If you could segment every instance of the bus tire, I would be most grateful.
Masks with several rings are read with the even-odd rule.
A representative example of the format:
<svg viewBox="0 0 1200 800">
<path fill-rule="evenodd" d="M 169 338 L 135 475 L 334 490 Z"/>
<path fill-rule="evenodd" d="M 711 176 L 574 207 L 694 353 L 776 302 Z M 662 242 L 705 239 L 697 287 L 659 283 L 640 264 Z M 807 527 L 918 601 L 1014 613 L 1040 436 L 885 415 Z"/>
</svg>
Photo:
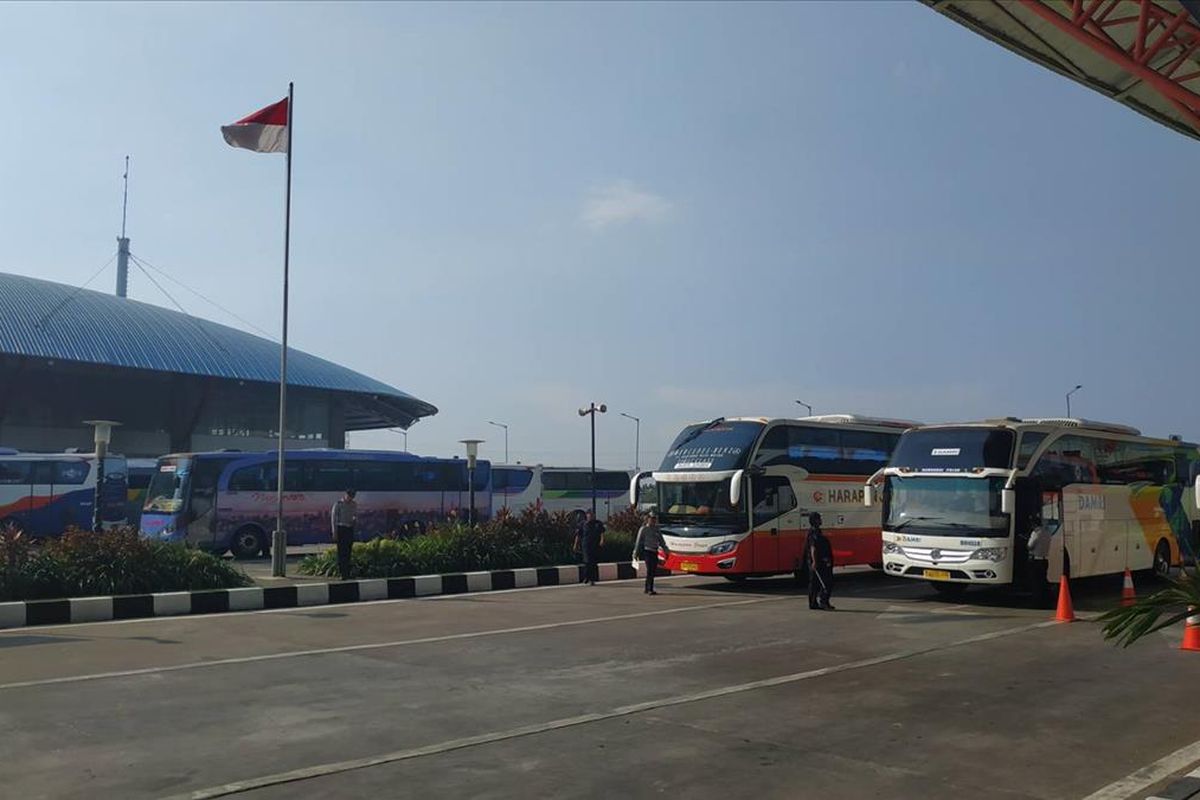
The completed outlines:
<svg viewBox="0 0 1200 800">
<path fill-rule="evenodd" d="M 1170 547 L 1168 543 L 1165 539 L 1160 539 L 1155 549 L 1152 565 L 1154 576 L 1161 581 L 1165 581 L 1170 578 L 1171 570 L 1171 558 Z"/>
<path fill-rule="evenodd" d="M 960 599 L 965 593 L 968 587 L 967 584 L 941 581 L 929 581 L 930 585 L 934 588 L 938 595 L 945 599 Z"/>
<path fill-rule="evenodd" d="M 232 537 L 229 548 L 236 559 L 243 560 L 257 557 L 266 544 L 266 537 L 262 529 L 254 525 L 245 525 L 237 530 Z"/>
<path fill-rule="evenodd" d="M 748 576 L 744 575 L 724 575 L 723 577 L 728 581 L 735 583 L 741 583 L 746 581 Z"/>
<path fill-rule="evenodd" d="M 882 571 L 884 566 L 883 562 L 870 562 L 868 566 L 872 569 L 876 571 Z"/>
</svg>

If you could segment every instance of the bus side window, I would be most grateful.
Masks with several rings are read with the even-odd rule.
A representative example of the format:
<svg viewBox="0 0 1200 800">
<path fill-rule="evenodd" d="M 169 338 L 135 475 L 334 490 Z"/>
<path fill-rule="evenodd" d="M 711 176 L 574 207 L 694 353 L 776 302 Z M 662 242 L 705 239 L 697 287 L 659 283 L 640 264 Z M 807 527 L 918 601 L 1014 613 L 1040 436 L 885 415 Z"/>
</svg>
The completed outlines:
<svg viewBox="0 0 1200 800">
<path fill-rule="evenodd" d="M 31 483 L 38 485 L 51 485 L 54 481 L 54 463 L 47 461 L 38 461 L 32 463 L 31 476 Z"/>
<path fill-rule="evenodd" d="M 0 461 L 0 485 L 22 485 L 30 483 L 30 472 L 31 462 L 27 461 Z"/>
</svg>

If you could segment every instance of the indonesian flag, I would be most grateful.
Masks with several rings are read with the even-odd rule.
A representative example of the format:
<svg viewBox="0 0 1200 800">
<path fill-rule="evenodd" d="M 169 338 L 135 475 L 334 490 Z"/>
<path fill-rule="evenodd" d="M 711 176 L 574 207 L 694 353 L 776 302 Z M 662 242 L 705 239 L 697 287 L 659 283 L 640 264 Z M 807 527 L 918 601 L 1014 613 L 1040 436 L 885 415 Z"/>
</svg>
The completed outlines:
<svg viewBox="0 0 1200 800">
<path fill-rule="evenodd" d="M 221 131 L 226 142 L 234 147 L 269 153 L 286 153 L 288 149 L 288 98 L 264 108 L 230 125 L 222 126 Z"/>
</svg>

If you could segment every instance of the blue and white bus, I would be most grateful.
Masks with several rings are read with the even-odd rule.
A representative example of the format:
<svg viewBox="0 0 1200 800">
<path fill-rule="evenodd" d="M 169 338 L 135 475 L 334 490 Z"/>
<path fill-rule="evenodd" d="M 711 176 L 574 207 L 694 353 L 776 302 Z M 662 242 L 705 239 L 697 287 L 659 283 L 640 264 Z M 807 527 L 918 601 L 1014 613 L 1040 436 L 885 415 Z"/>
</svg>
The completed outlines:
<svg viewBox="0 0 1200 800">
<path fill-rule="evenodd" d="M 95 455 L 70 453 L 29 453 L 6 449 L 0 451 L 0 528 L 14 526 L 31 537 L 56 536 L 70 527 L 90 530 L 93 525 L 98 463 Z M 121 456 L 108 456 L 105 460 L 105 476 L 102 494 L 102 522 L 105 528 L 126 524 L 126 459 Z"/>
<path fill-rule="evenodd" d="M 330 511 L 335 501 L 349 488 L 357 490 L 358 516 L 357 537 L 363 541 L 398 530 L 407 523 L 431 523 L 451 516 L 465 517 L 470 500 L 466 460 L 419 457 L 408 453 L 314 449 L 287 452 L 285 466 L 284 525 L 290 545 L 330 542 Z M 239 558 L 250 558 L 269 550 L 276 514 L 277 452 L 211 452 L 168 455 L 160 458 L 146 495 L 140 527 L 143 536 L 190 544 L 222 555 L 227 549 Z M 479 460 L 474 477 L 476 519 L 487 518 L 491 505 L 491 463 Z"/>
</svg>

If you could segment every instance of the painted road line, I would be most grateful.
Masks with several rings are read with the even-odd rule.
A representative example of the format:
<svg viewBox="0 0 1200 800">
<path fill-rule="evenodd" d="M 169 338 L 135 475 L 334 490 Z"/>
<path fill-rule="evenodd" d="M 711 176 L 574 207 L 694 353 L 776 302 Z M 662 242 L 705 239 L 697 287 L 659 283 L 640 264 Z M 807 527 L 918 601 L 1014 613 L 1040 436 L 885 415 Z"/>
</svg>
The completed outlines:
<svg viewBox="0 0 1200 800">
<path fill-rule="evenodd" d="M 700 702 L 866 668 L 1019 634 L 1056 625 L 1055 621 L 1043 621 L 952 641 L 770 678 L 618 707 L 607 711 L 580 715 L 413 748 L 363 758 L 323 764 L 192 791 L 170 796 L 164 800 L 209 800 L 273 786 L 301 781 L 464 749 L 613 719 L 665 708 Z"/>
<path fill-rule="evenodd" d="M 1158 760 L 1137 770 L 1125 777 L 1106 786 L 1087 796 L 1084 800 L 1129 800 L 1151 786 L 1164 780 L 1179 771 L 1200 761 L 1200 740 L 1169 754 Z"/>
<path fill-rule="evenodd" d="M 489 630 L 475 631 L 422 638 L 350 645 L 231 658 L 164 666 L 51 678 L 0 684 L 0 691 L 63 684 L 166 673 L 213 667 L 325 655 L 385 649 L 555 629 L 708 610 L 796 599 L 792 597 L 766 597 L 656 610 Z"/>
</svg>

